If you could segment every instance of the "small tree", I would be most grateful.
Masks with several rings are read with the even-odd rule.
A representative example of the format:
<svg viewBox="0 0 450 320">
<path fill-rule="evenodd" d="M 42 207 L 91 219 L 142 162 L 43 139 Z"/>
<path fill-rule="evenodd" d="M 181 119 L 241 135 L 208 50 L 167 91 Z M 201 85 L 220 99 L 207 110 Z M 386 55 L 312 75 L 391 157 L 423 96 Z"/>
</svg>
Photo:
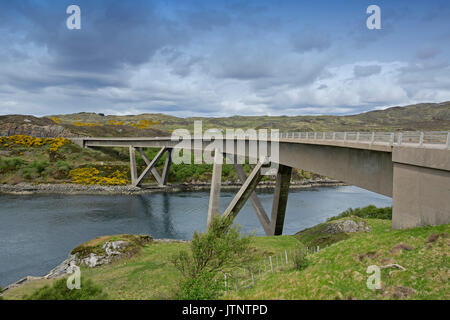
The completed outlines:
<svg viewBox="0 0 450 320">
<path fill-rule="evenodd" d="M 220 271 L 237 266 L 242 266 L 251 261 L 253 257 L 250 253 L 250 237 L 241 235 L 237 226 L 232 226 L 232 218 L 214 217 L 208 230 L 206 233 L 201 233 L 195 232 L 190 247 L 190 252 L 182 251 L 172 257 L 171 261 L 183 276 L 179 289 L 178 298 L 183 299 L 212 299 L 217 297 L 220 293 L 221 283 L 217 276 Z"/>
</svg>

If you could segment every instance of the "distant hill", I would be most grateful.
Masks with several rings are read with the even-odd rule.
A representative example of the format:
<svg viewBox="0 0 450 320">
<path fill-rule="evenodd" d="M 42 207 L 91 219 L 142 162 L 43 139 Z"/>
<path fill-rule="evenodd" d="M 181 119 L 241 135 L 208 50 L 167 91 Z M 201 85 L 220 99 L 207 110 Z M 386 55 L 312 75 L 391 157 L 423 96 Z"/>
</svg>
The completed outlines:
<svg viewBox="0 0 450 320">
<path fill-rule="evenodd" d="M 176 129 L 181 128 L 193 129 L 194 120 L 203 120 L 203 129 L 216 128 L 220 129 L 229 128 L 255 129 L 272 128 L 285 132 L 290 131 L 450 131 L 450 101 L 439 103 L 426 103 L 367 112 L 355 115 L 341 116 L 243 116 L 221 117 L 196 117 L 182 118 L 161 114 L 149 114 L 118 116 L 113 116 L 94 113 L 81 113 L 62 115 L 57 115 L 39 118 L 31 116 L 17 115 L 0 116 L 0 135 L 23 134 L 50 136 L 164 136 Z"/>
</svg>

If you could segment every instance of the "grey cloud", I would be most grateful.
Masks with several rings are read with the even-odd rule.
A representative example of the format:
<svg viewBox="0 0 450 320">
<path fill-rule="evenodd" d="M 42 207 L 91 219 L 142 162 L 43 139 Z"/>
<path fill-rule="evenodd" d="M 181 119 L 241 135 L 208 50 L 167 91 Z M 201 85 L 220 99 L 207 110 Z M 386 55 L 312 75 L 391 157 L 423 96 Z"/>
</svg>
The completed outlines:
<svg viewBox="0 0 450 320">
<path fill-rule="evenodd" d="M 354 71 L 354 76 L 358 78 L 359 77 L 366 77 L 380 73 L 382 69 L 381 66 L 377 65 L 370 65 L 366 66 L 356 65 L 354 68 L 353 73 Z"/>
<path fill-rule="evenodd" d="M 293 46 L 296 51 L 302 53 L 315 50 L 320 52 L 328 49 L 331 45 L 331 40 L 329 35 L 318 31 L 311 30 L 307 32 L 299 32 L 291 36 L 291 41 Z"/>
<path fill-rule="evenodd" d="M 82 30 L 68 30 L 65 26 L 65 8 L 72 3 L 65 1 L 38 4 L 34 2 L 20 1 L 14 8 L 18 13 L 16 22 L 10 20 L 8 27 L 13 28 L 25 35 L 26 40 L 47 49 L 54 58 L 50 65 L 61 69 L 84 70 L 100 72 L 110 72 L 127 64 L 132 65 L 139 65 L 148 61 L 157 50 L 166 46 L 176 45 L 187 43 L 189 39 L 187 33 L 174 22 L 166 19 L 156 13 L 154 9 L 149 3 L 139 0 L 135 1 L 131 4 L 123 1 L 91 1 L 81 0 L 76 3 L 81 7 L 82 23 Z"/>
<path fill-rule="evenodd" d="M 425 60 L 433 58 L 438 54 L 438 52 L 437 48 L 431 47 L 425 47 L 427 48 L 422 48 L 418 50 L 415 57 L 421 60 Z"/>
</svg>

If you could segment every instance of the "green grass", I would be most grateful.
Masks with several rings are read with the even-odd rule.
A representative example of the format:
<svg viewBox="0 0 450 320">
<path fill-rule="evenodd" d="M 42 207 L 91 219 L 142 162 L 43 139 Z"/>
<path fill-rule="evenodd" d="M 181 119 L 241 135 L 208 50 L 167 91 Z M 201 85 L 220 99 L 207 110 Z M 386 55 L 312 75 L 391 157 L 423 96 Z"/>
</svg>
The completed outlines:
<svg viewBox="0 0 450 320">
<path fill-rule="evenodd" d="M 434 243 L 428 243 L 428 238 L 434 234 L 444 234 L 449 235 L 450 225 L 418 228 L 406 230 L 392 230 L 390 220 L 366 219 L 373 230 L 368 233 L 357 233 L 318 252 L 309 256 L 310 265 L 303 271 L 291 270 L 273 274 L 268 274 L 251 289 L 231 293 L 225 298 L 238 299 L 396 299 L 400 298 L 417 299 L 449 299 L 448 281 L 450 265 L 448 254 L 449 239 L 441 236 Z M 406 268 L 406 271 L 395 271 L 391 268 L 383 269 L 381 275 L 382 289 L 374 291 L 367 289 L 366 282 L 369 275 L 366 271 L 368 266 L 373 265 L 383 266 L 396 263 Z M 407 297 L 399 295 L 400 287 L 413 289 L 415 293 Z M 413 250 L 392 250 L 392 248 L 401 243 L 411 246 Z M 394 271 L 390 276 L 388 271 Z"/>
<path fill-rule="evenodd" d="M 450 225 L 432 226 L 403 230 L 392 230 L 390 220 L 372 219 L 364 219 L 371 228 L 370 232 L 349 234 L 346 238 L 322 248 L 319 252 L 308 255 L 308 265 L 301 271 L 286 267 L 273 274 L 267 273 L 256 279 L 254 286 L 248 289 L 239 289 L 222 296 L 223 299 L 413 299 L 449 299 L 448 281 L 450 266 L 448 254 Z M 82 275 L 86 280 L 91 279 L 95 284 L 100 286 L 110 299 L 172 299 L 180 274 L 169 261 L 172 255 L 188 247 L 188 243 L 171 242 L 167 243 L 152 242 L 144 246 L 140 253 L 132 257 L 121 260 L 108 265 L 95 268 L 82 268 Z M 259 257 L 267 257 L 288 250 L 296 249 L 308 243 L 314 237 L 305 235 L 299 238 L 306 243 L 301 242 L 294 236 L 264 237 L 254 237 L 251 244 Z M 365 286 L 369 274 L 365 273 L 369 265 L 385 266 L 394 263 L 404 266 L 406 272 L 393 268 L 382 269 L 381 277 L 382 289 L 375 291 L 370 290 Z M 5 299 L 19 299 L 46 285 L 52 284 L 55 280 L 38 280 L 4 293 Z M 415 290 L 413 295 L 401 296 L 399 287 Z M 440 235 L 434 242 L 428 242 L 431 235 Z M 395 249 L 399 244 L 412 250 Z M 314 235 L 320 238 L 320 232 Z"/>
</svg>

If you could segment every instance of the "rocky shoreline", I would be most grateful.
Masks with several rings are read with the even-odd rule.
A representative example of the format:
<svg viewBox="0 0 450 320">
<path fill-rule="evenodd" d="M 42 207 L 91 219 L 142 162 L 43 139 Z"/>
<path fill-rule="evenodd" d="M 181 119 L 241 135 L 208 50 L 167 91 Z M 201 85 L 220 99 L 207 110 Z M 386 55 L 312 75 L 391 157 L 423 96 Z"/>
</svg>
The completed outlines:
<svg viewBox="0 0 450 320">
<path fill-rule="evenodd" d="M 167 186 L 163 187 L 155 185 L 144 185 L 143 188 L 135 187 L 130 185 L 122 186 L 83 185 L 77 184 L 46 184 L 20 183 L 15 185 L 5 184 L 0 185 L 0 194 L 24 195 L 35 194 L 83 194 L 124 195 L 129 195 L 144 194 L 160 192 L 172 192 L 195 191 L 206 191 L 210 189 L 210 183 L 205 183 L 197 182 L 193 183 L 171 184 Z M 291 182 L 290 189 L 301 189 L 314 187 L 337 186 L 345 185 L 343 182 L 329 179 L 323 179 L 319 180 L 308 180 Z M 238 190 L 242 184 L 228 182 L 222 184 L 222 190 Z M 276 183 L 272 181 L 262 182 L 258 185 L 258 189 L 273 189 Z"/>
</svg>

